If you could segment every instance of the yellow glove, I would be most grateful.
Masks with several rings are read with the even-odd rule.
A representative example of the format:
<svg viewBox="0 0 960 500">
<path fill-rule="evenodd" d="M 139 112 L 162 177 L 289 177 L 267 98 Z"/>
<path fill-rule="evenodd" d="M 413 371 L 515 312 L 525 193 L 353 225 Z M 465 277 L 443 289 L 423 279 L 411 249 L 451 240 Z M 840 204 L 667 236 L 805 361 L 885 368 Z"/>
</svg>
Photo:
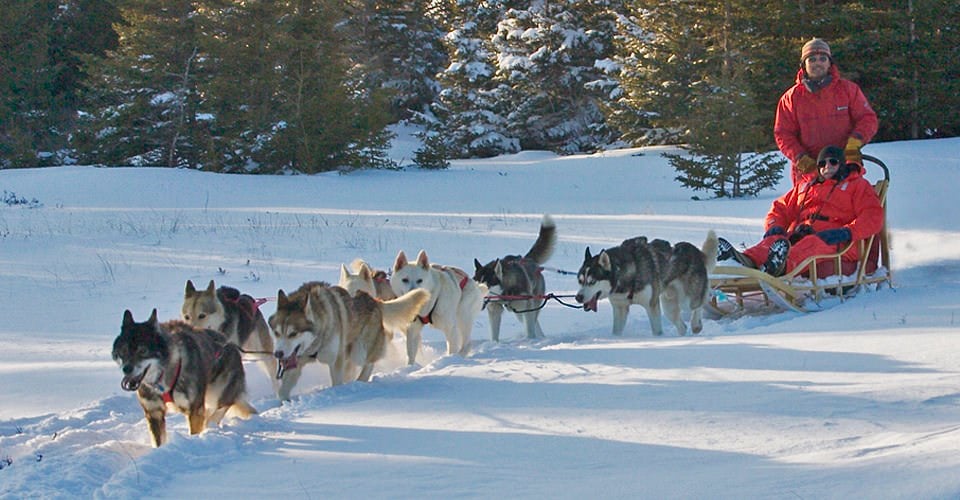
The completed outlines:
<svg viewBox="0 0 960 500">
<path fill-rule="evenodd" d="M 854 137 L 850 137 L 844 149 L 845 159 L 846 163 L 855 163 L 862 166 L 862 160 L 861 147 L 863 146 L 863 142 Z"/>
<path fill-rule="evenodd" d="M 796 168 L 801 174 L 805 174 L 817 170 L 817 164 L 816 160 L 808 155 L 804 154 L 796 161 Z"/>
</svg>

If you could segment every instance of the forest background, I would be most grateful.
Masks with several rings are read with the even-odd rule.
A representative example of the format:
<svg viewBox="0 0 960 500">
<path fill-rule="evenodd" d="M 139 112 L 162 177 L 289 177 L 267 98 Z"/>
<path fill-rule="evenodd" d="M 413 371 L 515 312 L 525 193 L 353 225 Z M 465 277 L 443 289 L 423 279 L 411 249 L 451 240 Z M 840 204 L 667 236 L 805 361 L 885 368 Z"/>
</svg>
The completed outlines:
<svg viewBox="0 0 960 500">
<path fill-rule="evenodd" d="M 164 166 L 237 173 L 301 173 L 401 166 L 385 154 L 392 124 L 406 119 L 421 126 L 423 147 L 409 161 L 425 168 L 444 168 L 448 159 L 492 156 L 524 150 L 546 150 L 566 154 L 654 144 L 707 144 L 706 154 L 776 151 L 771 132 L 777 98 L 795 82 L 801 43 L 815 36 L 828 40 L 842 75 L 860 84 L 881 119 L 875 142 L 960 135 L 960 4 L 953 0 L 850 1 L 703 1 L 533 0 L 17 0 L 0 5 L 0 169 L 75 164 Z"/>
</svg>

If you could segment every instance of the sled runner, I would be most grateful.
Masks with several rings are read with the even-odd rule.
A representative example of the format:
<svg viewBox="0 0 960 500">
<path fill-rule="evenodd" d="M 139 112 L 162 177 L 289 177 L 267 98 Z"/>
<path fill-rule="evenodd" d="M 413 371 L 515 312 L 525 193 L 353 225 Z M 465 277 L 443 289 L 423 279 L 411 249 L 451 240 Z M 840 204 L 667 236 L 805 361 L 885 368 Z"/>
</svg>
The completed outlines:
<svg viewBox="0 0 960 500">
<path fill-rule="evenodd" d="M 873 156 L 863 155 L 863 160 L 878 166 L 883 170 L 883 178 L 875 183 L 874 187 L 884 211 L 884 225 L 880 232 L 867 239 L 847 244 L 840 252 L 809 257 L 793 270 L 780 277 L 775 277 L 759 270 L 738 266 L 717 265 L 710 277 L 710 285 L 713 291 L 710 308 L 719 315 L 748 314 L 777 308 L 802 312 L 807 312 L 819 309 L 820 302 L 826 296 L 837 296 L 841 301 L 865 289 L 879 289 L 885 284 L 892 287 L 889 242 L 886 219 L 886 200 L 890 179 L 889 169 L 883 162 Z M 860 260 L 856 262 L 844 261 L 840 257 L 854 245 L 860 245 Z"/>
</svg>

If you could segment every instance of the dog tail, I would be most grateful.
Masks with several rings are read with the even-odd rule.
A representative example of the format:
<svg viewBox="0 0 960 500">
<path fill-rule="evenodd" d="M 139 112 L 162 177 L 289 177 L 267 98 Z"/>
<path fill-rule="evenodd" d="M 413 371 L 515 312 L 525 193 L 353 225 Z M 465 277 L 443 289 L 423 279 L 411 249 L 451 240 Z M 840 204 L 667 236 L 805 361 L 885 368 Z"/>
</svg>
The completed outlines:
<svg viewBox="0 0 960 500">
<path fill-rule="evenodd" d="M 713 272 L 717 263 L 718 243 L 718 238 L 714 230 L 710 230 L 701 248 L 704 255 L 704 263 L 708 274 Z"/>
<path fill-rule="evenodd" d="M 531 248 L 523 258 L 532 260 L 541 265 L 547 262 L 553 254 L 556 244 L 557 237 L 555 221 L 546 213 L 542 219 L 537 239 Z"/>
<path fill-rule="evenodd" d="M 417 316 L 422 307 L 430 300 L 430 292 L 425 289 L 418 288 L 408 292 L 400 297 L 382 302 L 382 318 L 384 329 L 389 332 L 400 331 L 404 331 Z"/>
</svg>

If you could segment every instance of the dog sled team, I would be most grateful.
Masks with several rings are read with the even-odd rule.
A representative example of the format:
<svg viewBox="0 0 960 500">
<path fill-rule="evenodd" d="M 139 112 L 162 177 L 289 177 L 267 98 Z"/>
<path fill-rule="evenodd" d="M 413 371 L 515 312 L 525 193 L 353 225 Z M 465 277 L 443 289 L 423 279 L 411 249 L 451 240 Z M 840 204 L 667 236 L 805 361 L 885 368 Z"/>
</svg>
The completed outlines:
<svg viewBox="0 0 960 500">
<path fill-rule="evenodd" d="M 315 361 L 327 365 L 332 385 L 370 380 L 375 363 L 383 359 L 396 331 L 405 335 L 407 363 L 413 366 L 421 349 L 422 329 L 428 325 L 444 333 L 448 355 L 468 355 L 474 321 L 485 307 L 488 313 L 491 339 L 499 342 L 503 312 L 514 312 L 529 340 L 544 337 L 538 314 L 547 295 L 543 267 L 555 250 L 558 232 L 551 216 L 543 216 L 535 242 L 524 255 L 506 255 L 483 263 L 475 259 L 473 277 L 458 267 L 435 264 L 422 249 L 412 261 L 400 250 L 388 275 L 359 259 L 341 267 L 338 285 L 312 280 L 291 291 L 278 290 L 275 312 L 265 319 L 257 299 L 225 285 L 218 288 L 212 279 L 204 290 L 186 281 L 180 318 L 160 323 L 155 308 L 145 322 L 135 322 L 132 311 L 126 310 L 111 354 L 123 372 L 121 387 L 138 395 L 154 447 L 166 441 L 165 416 L 169 408 L 185 415 L 192 435 L 228 417 L 248 418 L 257 412 L 246 399 L 246 377 L 241 357 L 253 360 L 270 376 L 278 400 L 289 400 L 305 365 Z M 701 332 L 703 311 L 711 299 L 710 274 L 729 248 L 710 230 L 701 245 L 637 236 L 593 254 L 588 246 L 577 275 L 578 289 L 574 298 L 585 311 L 598 311 L 598 301 L 608 299 L 613 309 L 613 335 L 623 335 L 630 306 L 639 305 L 646 310 L 653 336 L 663 334 L 662 316 L 666 316 L 680 336 L 688 332 L 681 311 L 689 311 L 689 330 Z"/>
</svg>

